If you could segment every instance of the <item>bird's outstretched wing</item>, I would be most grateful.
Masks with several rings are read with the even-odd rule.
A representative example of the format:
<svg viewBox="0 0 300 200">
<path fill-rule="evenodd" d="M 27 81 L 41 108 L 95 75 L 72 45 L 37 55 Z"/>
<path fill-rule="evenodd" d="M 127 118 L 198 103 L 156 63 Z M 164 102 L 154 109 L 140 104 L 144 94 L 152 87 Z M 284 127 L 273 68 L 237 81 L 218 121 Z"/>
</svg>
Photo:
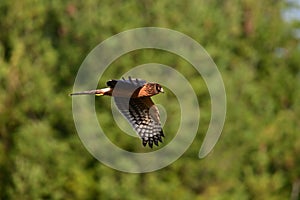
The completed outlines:
<svg viewBox="0 0 300 200">
<path fill-rule="evenodd" d="M 133 98 L 121 97 L 114 97 L 115 103 L 119 110 L 126 118 L 134 129 L 138 134 L 142 140 L 143 145 L 145 146 L 148 144 L 152 149 L 153 143 L 158 146 L 159 142 L 162 142 L 162 137 L 164 137 L 163 131 L 161 125 L 159 117 L 159 113 L 158 109 L 154 104 L 150 97 Z"/>
<path fill-rule="evenodd" d="M 106 83 L 108 87 L 113 88 L 113 91 L 112 96 L 113 96 L 132 97 L 138 95 L 138 91 L 147 83 L 145 80 L 137 79 L 132 79 L 130 76 L 127 80 L 123 78 L 120 80 L 110 80 Z"/>
</svg>

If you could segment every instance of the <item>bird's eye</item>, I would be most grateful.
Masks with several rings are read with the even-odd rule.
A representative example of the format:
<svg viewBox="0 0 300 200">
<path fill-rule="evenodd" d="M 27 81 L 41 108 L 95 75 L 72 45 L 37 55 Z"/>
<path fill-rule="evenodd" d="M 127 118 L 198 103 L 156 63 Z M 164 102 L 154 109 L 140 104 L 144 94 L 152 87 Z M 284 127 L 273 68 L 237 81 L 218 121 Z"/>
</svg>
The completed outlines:
<svg viewBox="0 0 300 200">
<path fill-rule="evenodd" d="M 157 91 L 161 91 L 161 86 L 160 85 L 156 85 L 156 89 Z"/>
</svg>

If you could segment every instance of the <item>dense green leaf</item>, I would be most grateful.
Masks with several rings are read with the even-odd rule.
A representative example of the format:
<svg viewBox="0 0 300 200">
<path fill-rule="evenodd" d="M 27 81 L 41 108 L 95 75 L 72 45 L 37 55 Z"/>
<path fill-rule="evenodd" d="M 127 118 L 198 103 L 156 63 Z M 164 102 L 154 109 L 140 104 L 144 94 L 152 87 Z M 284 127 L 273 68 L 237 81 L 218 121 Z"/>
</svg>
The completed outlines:
<svg viewBox="0 0 300 200">
<path fill-rule="evenodd" d="M 259 199 L 286 199 L 299 195 L 300 165 L 300 137 L 299 133 L 300 115 L 300 56 L 299 39 L 295 33 L 300 23 L 283 20 L 281 13 L 293 5 L 280 1 L 215 1 L 176 1 L 166 0 L 154 1 L 142 0 L 116 1 L 104 0 L 99 2 L 90 0 L 84 1 L 15 1 L 1 0 L 0 6 L 0 199 Z M 200 43 L 213 58 L 223 77 L 227 96 L 227 110 L 226 123 L 221 137 L 212 153 L 201 161 L 197 156 L 211 117 L 210 98 L 204 81 L 187 61 L 173 54 L 159 50 L 147 49 L 131 52 L 115 60 L 105 72 L 99 83 L 100 87 L 104 86 L 106 80 L 119 77 L 134 67 L 146 63 L 161 63 L 172 67 L 185 76 L 190 82 L 197 95 L 201 111 L 201 120 L 198 134 L 190 147 L 182 157 L 169 166 L 158 171 L 144 174 L 132 174 L 120 172 L 103 165 L 90 155 L 81 142 L 77 134 L 72 117 L 72 100 L 68 95 L 72 90 L 77 71 L 87 54 L 101 42 L 113 35 L 129 29 L 147 26 L 155 26 L 169 28 L 186 34 Z M 140 141 L 122 133 L 121 129 L 115 125 L 110 109 L 111 102 L 109 98 L 96 97 L 96 108 L 100 125 L 111 134 L 107 136 L 112 142 L 122 148 L 132 151 L 150 151 L 141 147 Z M 169 111 L 164 129 L 166 134 L 165 144 L 171 141 L 175 135 L 180 123 L 180 110 L 175 95 L 166 88 L 167 94 L 153 98 Z M 298 190 L 298 194 L 290 193 Z"/>
</svg>

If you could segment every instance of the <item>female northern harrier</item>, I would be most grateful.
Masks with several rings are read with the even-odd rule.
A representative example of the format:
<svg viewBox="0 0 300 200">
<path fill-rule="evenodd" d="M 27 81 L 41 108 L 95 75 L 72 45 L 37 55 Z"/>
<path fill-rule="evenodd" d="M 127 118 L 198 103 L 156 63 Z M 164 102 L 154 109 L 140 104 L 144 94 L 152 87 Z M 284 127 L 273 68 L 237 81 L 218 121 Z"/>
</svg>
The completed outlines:
<svg viewBox="0 0 300 200">
<path fill-rule="evenodd" d="M 97 96 L 107 95 L 109 96 L 113 96 L 116 105 L 119 110 L 125 117 L 130 123 L 134 129 L 138 134 L 142 140 L 142 143 L 145 147 L 148 144 L 152 149 L 153 143 L 158 146 L 158 142 L 162 142 L 162 138 L 164 136 L 160 121 L 158 108 L 154 104 L 150 97 L 157 94 L 164 92 L 162 87 L 157 83 L 151 83 L 144 80 L 137 79 L 133 80 L 130 76 L 128 80 L 123 79 L 121 80 L 110 80 L 106 83 L 108 88 L 99 89 L 87 91 L 73 93 L 70 95 L 78 95 L 93 94 Z"/>
</svg>

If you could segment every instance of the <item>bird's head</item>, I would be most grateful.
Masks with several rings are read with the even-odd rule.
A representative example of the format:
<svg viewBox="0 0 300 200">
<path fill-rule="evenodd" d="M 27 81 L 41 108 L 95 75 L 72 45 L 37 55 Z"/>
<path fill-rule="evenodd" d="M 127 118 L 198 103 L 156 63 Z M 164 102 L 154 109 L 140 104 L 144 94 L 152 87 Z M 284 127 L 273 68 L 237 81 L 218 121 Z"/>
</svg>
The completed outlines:
<svg viewBox="0 0 300 200">
<path fill-rule="evenodd" d="M 160 93 L 164 93 L 164 91 L 161 85 L 157 83 L 148 83 L 144 86 L 147 86 L 145 87 L 145 91 L 148 95 L 145 96 L 152 96 Z"/>
</svg>

